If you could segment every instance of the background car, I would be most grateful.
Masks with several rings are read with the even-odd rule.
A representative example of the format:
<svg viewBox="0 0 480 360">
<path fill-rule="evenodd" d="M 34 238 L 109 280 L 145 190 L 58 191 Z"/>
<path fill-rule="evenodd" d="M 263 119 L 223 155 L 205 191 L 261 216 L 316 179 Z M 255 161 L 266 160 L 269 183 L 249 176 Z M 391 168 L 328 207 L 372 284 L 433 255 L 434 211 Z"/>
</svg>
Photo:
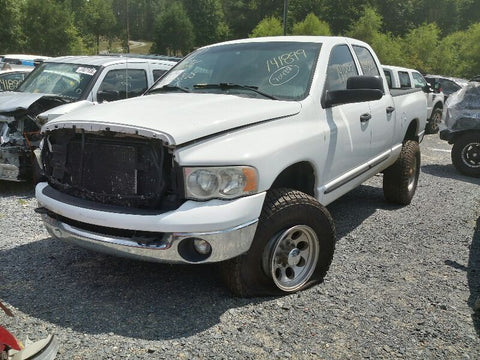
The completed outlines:
<svg viewBox="0 0 480 360">
<path fill-rule="evenodd" d="M 471 82 L 459 91 L 452 94 L 447 103 L 447 112 L 444 123 L 440 132 L 440 138 L 453 145 L 451 154 L 452 162 L 456 169 L 460 172 L 465 175 L 476 177 L 480 177 L 480 82 Z"/>
<path fill-rule="evenodd" d="M 21 69 L 32 68 L 41 62 L 49 58 L 50 57 L 36 55 L 16 54 L 5 54 L 0 56 L 0 64 L 8 64 L 11 69 Z"/>
<path fill-rule="evenodd" d="M 383 69 L 390 89 L 402 89 L 404 90 L 416 88 L 421 88 L 425 94 L 427 101 L 427 123 L 425 129 L 426 134 L 433 134 L 438 132 L 440 122 L 442 121 L 444 105 L 444 93 L 440 90 L 436 91 L 420 72 L 414 69 L 388 65 L 384 65 Z"/>
<path fill-rule="evenodd" d="M 443 92 L 445 96 L 445 101 L 447 100 L 448 96 L 457 91 L 468 84 L 468 80 L 459 78 L 442 76 L 438 75 L 425 75 L 425 79 L 429 82 L 436 92 Z"/>
<path fill-rule="evenodd" d="M 29 69 L 8 70 L 0 71 L 0 92 L 5 91 L 15 91 L 18 87 L 24 80 L 29 73 L 34 69 L 33 68 Z"/>
</svg>

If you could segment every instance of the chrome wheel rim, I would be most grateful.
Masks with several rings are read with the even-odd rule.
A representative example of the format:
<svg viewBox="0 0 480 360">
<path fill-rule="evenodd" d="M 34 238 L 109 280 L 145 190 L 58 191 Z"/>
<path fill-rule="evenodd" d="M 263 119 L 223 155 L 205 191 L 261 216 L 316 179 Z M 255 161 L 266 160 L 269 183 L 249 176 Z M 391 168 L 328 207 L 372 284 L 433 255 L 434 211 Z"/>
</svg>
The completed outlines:
<svg viewBox="0 0 480 360">
<path fill-rule="evenodd" d="M 409 170 L 408 179 L 408 185 L 407 187 L 409 192 L 410 192 L 414 189 L 416 181 L 417 175 L 417 159 L 415 156 L 412 165 Z"/>
<path fill-rule="evenodd" d="M 462 160 L 466 166 L 470 167 L 471 168 L 479 168 L 480 166 L 480 143 L 476 142 L 475 142 L 467 144 L 463 149 L 462 152 Z"/>
<path fill-rule="evenodd" d="M 304 225 L 297 225 L 286 230 L 273 239 L 273 243 L 268 252 L 268 265 L 270 274 L 276 286 L 283 291 L 288 292 L 294 292 L 298 290 L 308 282 L 315 270 L 318 262 L 319 254 L 319 243 L 318 238 L 315 232 L 311 227 Z"/>
</svg>

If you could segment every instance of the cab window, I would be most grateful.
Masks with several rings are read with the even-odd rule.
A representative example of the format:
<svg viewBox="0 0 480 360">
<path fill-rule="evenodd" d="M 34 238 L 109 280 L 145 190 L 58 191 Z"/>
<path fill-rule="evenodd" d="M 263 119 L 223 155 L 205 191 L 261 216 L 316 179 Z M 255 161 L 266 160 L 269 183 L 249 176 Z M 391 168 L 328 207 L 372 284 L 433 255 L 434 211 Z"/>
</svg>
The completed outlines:
<svg viewBox="0 0 480 360">
<path fill-rule="evenodd" d="M 370 51 L 366 48 L 361 46 L 355 45 L 353 48 L 358 59 L 360 63 L 361 68 L 364 75 L 373 76 L 379 76 L 380 74 L 376 63 Z"/>
<path fill-rule="evenodd" d="M 325 89 L 329 91 L 342 90 L 346 90 L 347 79 L 352 76 L 357 76 L 358 72 L 352 55 L 347 45 L 339 45 L 334 47 L 331 53 L 328 66 L 327 68 L 326 85 Z"/>
<path fill-rule="evenodd" d="M 148 86 L 146 70 L 138 69 L 114 69 L 116 70 L 111 70 L 107 73 L 102 82 L 97 93 L 97 99 L 99 102 L 106 101 L 112 101 L 139 96 L 145 92 Z"/>
</svg>

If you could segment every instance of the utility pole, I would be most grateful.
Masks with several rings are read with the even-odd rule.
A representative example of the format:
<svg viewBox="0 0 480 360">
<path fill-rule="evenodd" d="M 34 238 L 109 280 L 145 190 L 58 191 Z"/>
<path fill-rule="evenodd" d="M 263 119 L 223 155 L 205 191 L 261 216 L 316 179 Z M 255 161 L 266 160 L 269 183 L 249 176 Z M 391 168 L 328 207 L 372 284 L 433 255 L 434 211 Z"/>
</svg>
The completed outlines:
<svg viewBox="0 0 480 360">
<path fill-rule="evenodd" d="M 284 0 L 284 4 L 283 21 L 283 27 L 284 37 L 287 33 L 287 22 L 288 4 L 288 0 Z"/>
<path fill-rule="evenodd" d="M 126 52 L 129 53 L 130 53 L 129 42 L 129 13 L 128 4 L 128 0 L 126 0 L 126 35 L 127 39 L 126 44 Z"/>
</svg>

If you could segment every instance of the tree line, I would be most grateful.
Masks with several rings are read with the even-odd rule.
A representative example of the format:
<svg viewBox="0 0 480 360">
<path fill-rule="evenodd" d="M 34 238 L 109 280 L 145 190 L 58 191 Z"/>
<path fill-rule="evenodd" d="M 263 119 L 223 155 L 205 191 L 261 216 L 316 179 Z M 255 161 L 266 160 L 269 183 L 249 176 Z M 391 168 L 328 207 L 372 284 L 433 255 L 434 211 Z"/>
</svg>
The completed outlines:
<svg viewBox="0 0 480 360">
<path fill-rule="evenodd" d="M 73 54 L 93 54 L 99 51 L 100 39 L 112 42 L 120 40 L 128 52 L 128 39 L 153 41 L 152 53 L 181 56 L 200 46 L 230 39 L 271 35 L 283 35 L 284 31 L 289 35 L 334 35 L 354 37 L 370 43 L 379 56 L 382 63 L 416 68 L 420 71 L 468 78 L 480 72 L 480 0 L 247 0 L 0 0 L 0 53 L 29 53 L 54 56 Z M 286 24 L 283 23 L 284 7 L 288 2 Z"/>
</svg>

